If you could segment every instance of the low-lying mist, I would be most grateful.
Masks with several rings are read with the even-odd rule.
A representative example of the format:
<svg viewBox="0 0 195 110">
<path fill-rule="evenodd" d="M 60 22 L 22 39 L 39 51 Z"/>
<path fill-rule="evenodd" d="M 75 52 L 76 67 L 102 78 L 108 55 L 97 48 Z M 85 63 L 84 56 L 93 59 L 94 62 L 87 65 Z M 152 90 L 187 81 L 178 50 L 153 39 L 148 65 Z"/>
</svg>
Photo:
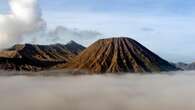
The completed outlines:
<svg viewBox="0 0 195 110">
<path fill-rule="evenodd" d="M 157 74 L 147 74 L 145 75 L 141 74 L 111 75 L 98 75 L 66 76 L 57 77 L 33 76 L 0 76 L 0 110 L 195 110 L 195 71 L 188 71 L 186 72 L 176 72 Z"/>
</svg>

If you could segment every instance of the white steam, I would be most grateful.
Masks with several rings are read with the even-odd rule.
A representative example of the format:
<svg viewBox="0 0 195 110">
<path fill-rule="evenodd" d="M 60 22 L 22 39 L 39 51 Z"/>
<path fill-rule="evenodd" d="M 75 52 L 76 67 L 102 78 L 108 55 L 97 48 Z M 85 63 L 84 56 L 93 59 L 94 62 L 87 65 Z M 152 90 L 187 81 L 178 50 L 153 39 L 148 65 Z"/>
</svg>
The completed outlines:
<svg viewBox="0 0 195 110">
<path fill-rule="evenodd" d="M 94 41 L 100 38 L 101 37 L 103 37 L 103 34 L 100 34 L 102 33 L 91 30 L 82 30 L 74 28 L 74 29 L 69 28 L 64 26 L 58 26 L 54 29 L 49 30 L 47 29 L 43 29 L 38 31 L 34 33 L 31 33 L 27 35 L 29 37 L 24 37 L 27 39 L 24 39 L 24 43 L 42 44 L 45 43 L 43 44 L 59 43 L 63 44 L 68 42 L 72 40 L 73 40 L 80 43 L 81 44 L 86 46 L 92 43 L 91 41 Z"/>
<path fill-rule="evenodd" d="M 13 44 L 21 42 L 22 38 L 23 35 L 37 30 L 43 27 L 45 24 L 41 17 L 41 12 L 38 6 L 37 0 L 8 0 L 9 2 L 10 9 L 10 13 L 6 15 L 0 15 L 0 49 L 6 48 L 13 45 Z"/>
<path fill-rule="evenodd" d="M 89 30 L 84 30 L 70 29 L 65 27 L 67 26 L 57 26 L 56 29 L 49 31 L 46 26 L 47 23 L 42 19 L 41 10 L 38 5 L 38 4 L 37 0 L 8 0 L 9 2 L 10 9 L 10 13 L 6 15 L 1 15 L 0 13 L 0 50 L 6 48 L 8 48 L 18 43 L 34 43 L 38 44 L 63 43 L 67 42 L 71 40 L 75 40 L 84 44 L 87 44 L 93 40 L 94 40 L 98 39 L 96 38 L 102 35 L 102 34 L 98 32 Z"/>
<path fill-rule="evenodd" d="M 195 110 L 195 101 L 194 97 L 195 89 L 195 72 L 178 72 L 158 74 L 153 74 L 143 75 L 139 74 L 119 75 L 94 75 L 58 77 L 30 77 L 22 76 L 4 77 L 0 77 L 0 110 Z M 53 74 L 57 74 L 54 71 Z M 60 73 L 63 74 L 63 71 Z"/>
</svg>

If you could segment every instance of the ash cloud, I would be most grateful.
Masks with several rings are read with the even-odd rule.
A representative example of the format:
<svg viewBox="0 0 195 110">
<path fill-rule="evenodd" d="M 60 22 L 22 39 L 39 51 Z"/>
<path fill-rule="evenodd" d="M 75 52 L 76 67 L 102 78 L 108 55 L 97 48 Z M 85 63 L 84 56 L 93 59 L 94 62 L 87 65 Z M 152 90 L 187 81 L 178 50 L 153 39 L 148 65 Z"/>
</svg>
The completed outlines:
<svg viewBox="0 0 195 110">
<path fill-rule="evenodd" d="M 96 31 L 86 30 L 71 29 L 61 26 L 55 27 L 57 28 L 53 30 L 49 30 L 47 27 L 47 23 L 42 19 L 42 15 L 41 10 L 38 4 L 38 0 L 8 0 L 10 8 L 10 13 L 8 14 L 0 14 L 0 50 L 11 47 L 13 45 L 19 43 L 37 43 L 41 44 L 56 43 L 62 43 L 67 42 L 71 40 L 76 40 L 79 42 L 88 42 L 96 38 L 102 34 Z"/>
<path fill-rule="evenodd" d="M 8 0 L 10 8 L 10 13 L 5 15 L 1 14 L 0 15 L 0 49 L 6 48 L 13 45 L 13 44 L 21 42 L 23 38 L 22 37 L 23 35 L 40 29 L 41 28 L 45 27 L 45 23 L 42 18 L 41 13 L 41 11 L 38 5 L 37 0 Z"/>
<path fill-rule="evenodd" d="M 85 75 L 81 76 L 47 77 L 40 76 L 34 77 L 20 76 L 4 77 L 0 77 L 0 109 L 3 110 L 64 110 L 194 110 L 195 106 L 194 104 L 195 100 L 194 98 L 195 89 L 194 85 L 195 81 L 195 71 L 187 71 L 185 72 L 176 72 L 157 74 L 149 74 L 145 75 L 139 74 L 115 75 L 90 75 L 92 76 Z"/>
</svg>

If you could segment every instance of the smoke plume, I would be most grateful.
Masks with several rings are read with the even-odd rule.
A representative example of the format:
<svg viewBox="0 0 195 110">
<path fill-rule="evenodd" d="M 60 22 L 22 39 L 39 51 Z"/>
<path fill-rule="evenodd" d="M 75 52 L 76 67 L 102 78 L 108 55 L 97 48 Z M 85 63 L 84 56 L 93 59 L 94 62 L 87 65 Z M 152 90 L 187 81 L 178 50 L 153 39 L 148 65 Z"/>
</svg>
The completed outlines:
<svg viewBox="0 0 195 110">
<path fill-rule="evenodd" d="M 46 26 L 47 24 L 42 18 L 41 10 L 38 4 L 37 0 L 8 0 L 10 8 L 10 13 L 6 15 L 1 15 L 0 13 L 0 50 L 6 48 L 8 48 L 18 43 L 34 43 L 38 44 L 59 43 L 63 43 L 67 42 L 71 40 L 75 40 L 79 42 L 84 44 L 88 44 L 92 41 L 98 39 L 96 38 L 102 35 L 102 34 L 98 32 L 89 30 L 70 29 L 63 26 L 58 26 L 53 30 L 49 30 Z"/>
<path fill-rule="evenodd" d="M 54 29 L 50 29 L 52 30 L 46 29 L 42 29 L 38 31 L 27 35 L 29 37 L 24 37 L 29 39 L 24 39 L 24 44 L 25 42 L 27 43 L 40 44 L 44 43 L 45 44 L 57 43 L 61 43 L 63 44 L 68 42 L 72 40 L 76 41 L 77 42 L 81 43 L 81 44 L 86 46 L 92 43 L 91 41 L 94 41 L 101 37 L 103 37 L 103 34 L 100 34 L 102 33 L 91 30 L 81 30 L 76 28 L 72 29 L 64 26 L 58 26 Z"/>
<path fill-rule="evenodd" d="M 8 0 L 10 8 L 10 13 L 6 15 L 0 15 L 0 49 L 6 48 L 16 43 L 18 43 L 22 41 L 22 36 L 26 34 L 37 30 L 43 27 L 44 27 L 45 24 L 41 17 L 41 11 L 38 5 L 37 0 Z"/>
</svg>

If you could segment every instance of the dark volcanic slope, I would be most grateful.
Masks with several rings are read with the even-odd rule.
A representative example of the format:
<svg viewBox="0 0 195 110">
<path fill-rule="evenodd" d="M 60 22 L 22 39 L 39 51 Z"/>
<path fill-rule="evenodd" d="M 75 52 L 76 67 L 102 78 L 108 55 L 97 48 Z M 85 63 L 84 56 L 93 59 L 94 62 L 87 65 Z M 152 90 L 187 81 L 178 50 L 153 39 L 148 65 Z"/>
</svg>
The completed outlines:
<svg viewBox="0 0 195 110">
<path fill-rule="evenodd" d="M 80 45 L 75 42 L 72 41 L 65 45 L 58 44 L 52 45 L 34 45 L 30 44 L 20 45 L 16 45 L 11 48 L 5 50 L 0 52 L 0 69 L 11 70 L 18 70 L 18 71 L 22 70 L 31 71 L 42 70 L 50 67 L 60 63 L 66 63 L 83 50 L 86 48 Z"/>
<path fill-rule="evenodd" d="M 77 55 L 82 51 L 86 48 L 85 47 L 79 44 L 74 41 L 71 41 L 65 45 L 66 49 L 68 50 L 72 53 L 76 55 Z"/>
<path fill-rule="evenodd" d="M 128 72 L 151 72 L 170 71 L 177 70 L 177 68 L 161 58 L 134 40 L 129 38 L 112 38 L 108 39 L 105 39 L 99 40 L 86 49 L 69 63 L 64 66 L 64 68 L 74 69 L 77 71 L 81 70 L 85 70 L 89 71 L 93 73 L 102 73 L 109 72 L 107 73 Z"/>
</svg>

